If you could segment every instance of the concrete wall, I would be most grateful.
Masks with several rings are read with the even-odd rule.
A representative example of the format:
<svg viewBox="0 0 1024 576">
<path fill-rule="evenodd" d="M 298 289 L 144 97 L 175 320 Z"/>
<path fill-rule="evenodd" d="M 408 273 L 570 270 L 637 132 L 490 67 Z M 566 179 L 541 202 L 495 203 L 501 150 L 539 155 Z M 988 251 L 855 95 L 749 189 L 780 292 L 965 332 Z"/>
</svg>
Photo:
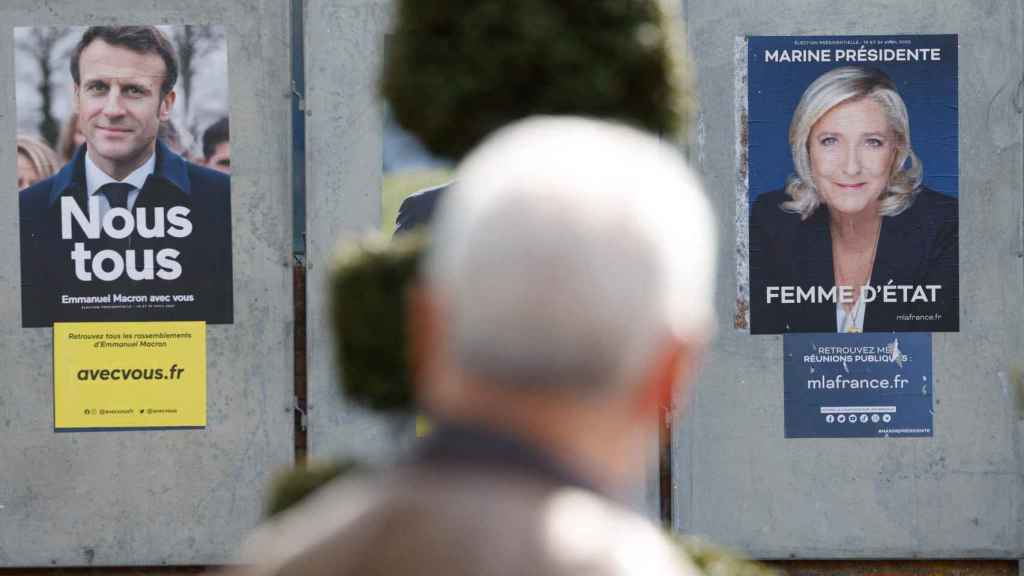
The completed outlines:
<svg viewBox="0 0 1024 576">
<path fill-rule="evenodd" d="M 381 45 L 390 21 L 391 3 L 386 0 L 308 0 L 304 19 L 306 31 L 307 265 L 309 432 L 309 447 L 311 458 L 349 457 L 378 462 L 390 459 L 399 445 L 412 439 L 413 428 L 390 422 L 357 407 L 341 397 L 337 384 L 339 376 L 334 356 L 326 288 L 332 254 L 340 239 L 358 237 L 379 227 L 382 165 L 382 109 L 375 90 Z"/>
<path fill-rule="evenodd" d="M 1022 58 L 1020 1 L 939 3 L 910 0 L 850 3 L 779 0 L 775 2 L 684 0 L 690 43 L 698 66 L 700 114 L 696 159 L 715 200 L 723 231 L 719 280 L 720 333 L 693 399 L 688 417 L 676 426 L 674 453 L 674 502 L 676 529 L 703 534 L 762 558 L 1024 558 L 1024 416 L 1015 409 L 1007 374 L 1024 352 L 1024 266 L 1022 262 Z M 958 32 L 960 40 L 960 231 L 961 333 L 934 335 L 934 437 L 925 439 L 855 439 L 785 440 L 783 429 L 782 336 L 752 336 L 732 329 L 735 288 L 733 250 L 736 172 L 733 101 L 734 79 L 734 38 L 746 35 L 797 35 L 922 34 Z"/>
<path fill-rule="evenodd" d="M 21 329 L 17 195 L 10 190 L 0 196 L 0 384 L 0 567 L 98 565 L 216 564 L 229 561 L 246 531 L 259 519 L 268 474 L 292 463 L 292 325 L 290 198 L 289 47 L 287 3 L 279 0 L 183 0 L 171 3 L 144 3 L 113 0 L 63 1 L 11 0 L 0 6 L 0 132 L 0 181 L 15 183 L 13 50 L 12 27 L 126 23 L 223 23 L 228 34 L 233 158 L 232 207 L 235 323 L 208 327 L 208 424 L 206 430 L 53 433 L 51 329 Z"/>
</svg>

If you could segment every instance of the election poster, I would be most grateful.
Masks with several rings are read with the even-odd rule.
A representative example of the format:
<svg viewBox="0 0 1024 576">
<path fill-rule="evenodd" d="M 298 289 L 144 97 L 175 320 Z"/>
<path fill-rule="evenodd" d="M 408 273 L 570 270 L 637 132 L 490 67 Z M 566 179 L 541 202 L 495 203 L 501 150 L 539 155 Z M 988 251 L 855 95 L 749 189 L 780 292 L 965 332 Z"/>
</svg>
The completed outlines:
<svg viewBox="0 0 1024 576">
<path fill-rule="evenodd" d="M 847 438 L 929 437 L 933 435 L 933 398 L 931 333 L 864 334 L 789 334 L 784 337 L 784 371 L 785 393 L 784 412 L 785 434 L 786 438 L 838 437 Z"/>
<path fill-rule="evenodd" d="M 233 297 L 227 49 L 222 25 L 174 26 L 19 27 L 14 29 L 15 50 L 22 326 L 47 328 L 56 322 L 195 321 L 220 324 L 233 322 Z"/>
<path fill-rule="evenodd" d="M 400 126 L 386 104 L 382 103 L 386 111 L 384 124 L 382 153 L 381 230 L 389 233 L 402 234 L 430 224 L 435 207 L 452 179 L 453 173 L 452 162 L 431 154 L 416 136 L 405 130 Z"/>
<path fill-rule="evenodd" d="M 200 428 L 206 425 L 206 333 L 204 322 L 90 323 L 54 323 L 54 426 L 57 431 L 162 428 Z"/>
<path fill-rule="evenodd" d="M 959 330 L 959 217 L 957 35 L 894 35 L 890 36 L 755 36 L 738 39 L 736 111 L 737 139 L 737 327 L 755 334 L 897 332 L 954 332 Z"/>
</svg>

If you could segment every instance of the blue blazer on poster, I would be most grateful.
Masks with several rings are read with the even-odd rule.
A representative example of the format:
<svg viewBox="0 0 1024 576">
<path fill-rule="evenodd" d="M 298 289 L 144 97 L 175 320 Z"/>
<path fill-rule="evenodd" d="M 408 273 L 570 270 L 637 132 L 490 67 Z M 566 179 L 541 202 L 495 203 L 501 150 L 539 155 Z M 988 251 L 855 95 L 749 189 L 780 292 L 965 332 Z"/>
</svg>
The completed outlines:
<svg viewBox="0 0 1024 576">
<path fill-rule="evenodd" d="M 22 313 L 24 327 L 49 327 L 55 322 L 117 321 L 205 321 L 209 323 L 233 323 L 233 293 L 231 233 L 230 180 L 227 175 L 187 162 L 157 140 L 155 169 L 145 182 L 132 212 L 142 209 L 153 220 L 146 225 L 156 227 L 156 208 L 187 207 L 191 233 L 181 239 L 165 233 L 162 237 L 144 238 L 136 229 L 128 238 L 117 240 L 102 234 L 99 239 L 88 238 L 79 226 L 72 225 L 72 238 L 61 238 L 61 197 L 72 197 L 85 214 L 88 210 L 85 176 L 85 145 L 80 146 L 71 160 L 55 175 L 19 192 L 19 211 L 21 255 Z M 127 260 L 127 251 L 133 250 L 137 268 L 143 268 L 146 251 L 152 256 L 167 248 L 176 251 L 175 261 L 181 266 L 180 276 L 169 281 L 160 278 L 133 280 L 124 272 L 116 280 L 104 281 L 94 277 L 85 282 L 77 276 L 71 253 L 78 242 L 93 256 L 103 250 L 111 250 Z M 109 299 L 103 304 L 81 304 L 74 299 Z"/>
</svg>

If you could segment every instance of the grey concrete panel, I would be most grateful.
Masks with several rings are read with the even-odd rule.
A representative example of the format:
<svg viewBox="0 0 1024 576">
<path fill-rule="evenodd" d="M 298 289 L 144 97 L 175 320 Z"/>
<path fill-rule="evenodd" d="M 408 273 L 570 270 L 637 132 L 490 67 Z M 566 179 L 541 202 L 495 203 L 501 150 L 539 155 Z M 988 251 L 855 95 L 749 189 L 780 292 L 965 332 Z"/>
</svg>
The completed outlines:
<svg viewBox="0 0 1024 576">
<path fill-rule="evenodd" d="M 677 530 L 700 533 L 763 558 L 1019 558 L 1024 556 L 1024 424 L 1014 408 L 1006 371 L 1020 359 L 1024 321 L 1024 269 L 1022 265 L 1021 2 L 936 2 L 907 0 L 848 3 L 796 0 L 770 2 L 685 0 L 689 39 L 698 66 L 700 113 L 696 159 L 715 201 L 723 231 L 719 280 L 720 331 L 688 413 L 676 428 L 674 443 L 674 511 Z M 921 439 L 784 439 L 783 424 L 782 336 L 754 336 L 732 329 L 736 288 L 734 252 L 736 174 L 734 100 L 721 96 L 734 91 L 734 38 L 746 35 L 930 34 L 959 33 L 961 333 L 934 335 L 934 437 Z"/>
<path fill-rule="evenodd" d="M 224 24 L 228 35 L 233 159 L 232 206 L 235 324 L 208 327 L 208 424 L 205 430 L 54 433 L 52 409 L 52 330 L 21 328 L 17 195 L 10 190 L 0 196 L 0 399 L 0 567 L 99 565 L 217 564 L 231 561 L 244 534 L 260 519 L 268 475 L 293 461 L 292 386 L 292 320 L 290 197 L 289 35 L 287 3 L 279 0 L 183 0 L 175 2 L 11 0 L 0 7 L 0 133 L 0 178 L 14 186 L 14 100 L 12 27 L 119 23 Z"/>
<path fill-rule="evenodd" d="M 336 384 L 340 376 L 334 356 L 327 289 L 331 258 L 339 241 L 358 237 L 377 228 L 380 217 L 380 194 L 382 178 L 382 110 L 376 87 L 382 42 L 390 21 L 391 3 L 385 0 L 310 0 L 306 5 L 305 20 L 306 40 L 307 174 L 307 299 L 308 321 L 309 450 L 313 458 L 345 457 L 374 462 L 390 460 L 399 448 L 414 436 L 410 420 L 389 420 L 362 409 L 342 397 Z"/>
</svg>

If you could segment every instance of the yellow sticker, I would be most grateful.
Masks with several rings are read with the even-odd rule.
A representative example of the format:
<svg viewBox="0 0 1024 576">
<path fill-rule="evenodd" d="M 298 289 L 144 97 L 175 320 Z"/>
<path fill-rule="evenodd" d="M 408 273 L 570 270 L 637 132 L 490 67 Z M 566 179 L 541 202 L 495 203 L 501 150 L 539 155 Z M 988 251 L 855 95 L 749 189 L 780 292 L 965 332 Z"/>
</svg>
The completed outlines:
<svg viewBox="0 0 1024 576">
<path fill-rule="evenodd" d="M 130 428 L 206 427 L 206 363 L 205 322 L 137 322 L 105 323 L 54 323 L 54 407 L 55 429 L 107 429 Z"/>
<path fill-rule="evenodd" d="M 416 438 L 422 438 L 427 436 L 432 432 L 433 426 L 432 420 L 428 417 L 421 414 L 417 414 L 415 424 Z"/>
</svg>

